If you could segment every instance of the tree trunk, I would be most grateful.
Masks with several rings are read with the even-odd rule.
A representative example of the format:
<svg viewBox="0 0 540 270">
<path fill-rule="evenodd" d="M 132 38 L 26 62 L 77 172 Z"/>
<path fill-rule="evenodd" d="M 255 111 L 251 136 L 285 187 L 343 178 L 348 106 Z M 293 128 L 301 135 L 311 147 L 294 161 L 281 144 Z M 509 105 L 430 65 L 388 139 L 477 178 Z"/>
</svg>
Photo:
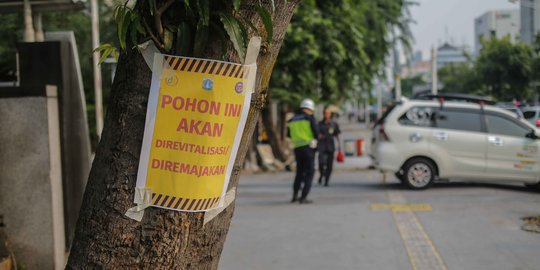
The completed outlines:
<svg viewBox="0 0 540 270">
<path fill-rule="evenodd" d="M 234 210 L 233 203 L 214 219 L 203 227 L 203 213 L 185 213 L 155 208 L 147 208 L 142 223 L 132 220 L 123 215 L 127 209 L 133 206 L 133 201 L 139 157 L 141 149 L 147 102 L 152 74 L 138 51 L 128 49 L 120 58 L 111 94 L 102 138 L 99 144 L 89 177 L 77 226 L 75 238 L 66 269 L 217 269 L 218 263 Z M 267 47 L 263 46 L 258 59 L 258 69 L 256 89 L 230 182 L 229 189 L 237 186 L 240 170 L 255 126 L 262 107 L 265 103 L 270 76 L 287 28 L 298 0 L 276 1 L 276 8 L 273 15 L 274 29 L 274 42 Z M 264 29 L 263 24 L 255 12 L 254 6 L 259 0 L 251 0 L 240 9 L 240 14 L 253 22 L 256 27 Z M 231 48 L 223 60 L 238 59 Z"/>
<path fill-rule="evenodd" d="M 275 158 L 283 162 L 286 158 L 282 148 L 283 147 L 280 139 L 276 130 L 275 120 L 273 118 L 273 109 L 271 105 L 270 99 L 267 99 L 266 107 L 262 110 L 262 114 L 261 116 L 263 125 L 266 132 L 268 141 L 272 149 Z"/>
<path fill-rule="evenodd" d="M 9 243 L 6 235 L 3 229 L 3 218 L 4 217 L 0 216 L 0 270 L 11 270 L 13 267 L 13 261 L 12 254 L 13 254 L 11 249 L 8 245 Z"/>
</svg>

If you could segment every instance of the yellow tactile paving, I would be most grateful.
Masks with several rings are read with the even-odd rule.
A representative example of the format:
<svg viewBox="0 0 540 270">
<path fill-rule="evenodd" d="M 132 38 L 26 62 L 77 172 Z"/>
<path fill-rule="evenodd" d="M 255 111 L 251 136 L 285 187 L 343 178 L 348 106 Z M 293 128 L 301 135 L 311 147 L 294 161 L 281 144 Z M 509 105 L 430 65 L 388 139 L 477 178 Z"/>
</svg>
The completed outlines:
<svg viewBox="0 0 540 270">
<path fill-rule="evenodd" d="M 421 224 L 414 211 L 426 211 L 428 212 L 433 210 L 430 204 L 407 204 L 406 200 L 400 192 L 396 191 L 387 191 L 387 195 L 389 200 L 389 204 L 371 204 L 371 210 L 389 209 L 391 210 L 398 230 L 406 250 L 413 270 L 446 270 L 448 269 L 442 257 Z"/>
</svg>

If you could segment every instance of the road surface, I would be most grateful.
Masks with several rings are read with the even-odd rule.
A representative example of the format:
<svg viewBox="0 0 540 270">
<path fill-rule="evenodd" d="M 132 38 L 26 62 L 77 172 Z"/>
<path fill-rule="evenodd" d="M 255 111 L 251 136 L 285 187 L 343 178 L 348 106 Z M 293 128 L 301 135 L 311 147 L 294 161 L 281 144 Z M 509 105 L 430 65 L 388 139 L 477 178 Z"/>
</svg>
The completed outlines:
<svg viewBox="0 0 540 270">
<path fill-rule="evenodd" d="M 520 230 L 522 217 L 540 214 L 540 195 L 520 186 L 485 184 L 438 184 L 425 191 L 413 191 L 405 189 L 394 179 L 389 178 L 387 183 L 383 183 L 381 174 L 375 171 L 337 172 L 331 180 L 331 186 L 327 188 L 315 185 L 311 195 L 314 205 L 290 204 L 292 173 L 243 175 L 238 189 L 237 206 L 221 259 L 220 268 L 225 270 L 250 269 L 311 269 L 491 269 L 540 269 L 540 235 Z"/>
</svg>

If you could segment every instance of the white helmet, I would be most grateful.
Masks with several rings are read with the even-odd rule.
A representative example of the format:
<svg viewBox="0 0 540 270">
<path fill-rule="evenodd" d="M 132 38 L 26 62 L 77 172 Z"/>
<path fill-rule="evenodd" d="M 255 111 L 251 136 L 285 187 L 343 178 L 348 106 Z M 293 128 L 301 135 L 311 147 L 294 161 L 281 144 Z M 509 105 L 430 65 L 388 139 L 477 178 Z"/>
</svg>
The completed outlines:
<svg viewBox="0 0 540 270">
<path fill-rule="evenodd" d="M 310 99 L 305 99 L 301 102 L 300 107 L 301 108 L 309 109 L 313 111 L 314 111 L 315 107 L 315 106 L 314 102 Z"/>
</svg>

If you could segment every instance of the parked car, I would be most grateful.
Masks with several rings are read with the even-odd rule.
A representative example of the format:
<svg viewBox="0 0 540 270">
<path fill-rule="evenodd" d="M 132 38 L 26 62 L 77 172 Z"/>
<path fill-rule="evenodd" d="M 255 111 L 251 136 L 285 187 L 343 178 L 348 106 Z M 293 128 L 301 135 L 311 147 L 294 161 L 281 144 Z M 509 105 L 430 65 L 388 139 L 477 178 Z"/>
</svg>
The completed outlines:
<svg viewBox="0 0 540 270">
<path fill-rule="evenodd" d="M 540 107 L 538 106 L 534 106 L 532 107 L 525 107 L 522 109 L 524 117 L 528 122 L 537 127 L 540 127 Z"/>
<path fill-rule="evenodd" d="M 377 168 L 385 172 L 393 172 L 404 184 L 413 189 L 426 189 L 434 182 L 461 180 L 483 182 L 519 182 L 535 188 L 540 188 L 540 141 L 535 127 L 523 119 L 508 111 L 488 104 L 483 100 L 464 98 L 470 102 L 444 101 L 442 97 L 434 100 L 410 100 L 396 104 L 376 124 L 373 130 L 371 155 Z"/>
<path fill-rule="evenodd" d="M 524 117 L 524 115 L 521 109 L 512 103 L 497 103 L 496 106 L 503 109 L 507 110 L 514 113 L 517 117 L 522 118 Z"/>
</svg>

